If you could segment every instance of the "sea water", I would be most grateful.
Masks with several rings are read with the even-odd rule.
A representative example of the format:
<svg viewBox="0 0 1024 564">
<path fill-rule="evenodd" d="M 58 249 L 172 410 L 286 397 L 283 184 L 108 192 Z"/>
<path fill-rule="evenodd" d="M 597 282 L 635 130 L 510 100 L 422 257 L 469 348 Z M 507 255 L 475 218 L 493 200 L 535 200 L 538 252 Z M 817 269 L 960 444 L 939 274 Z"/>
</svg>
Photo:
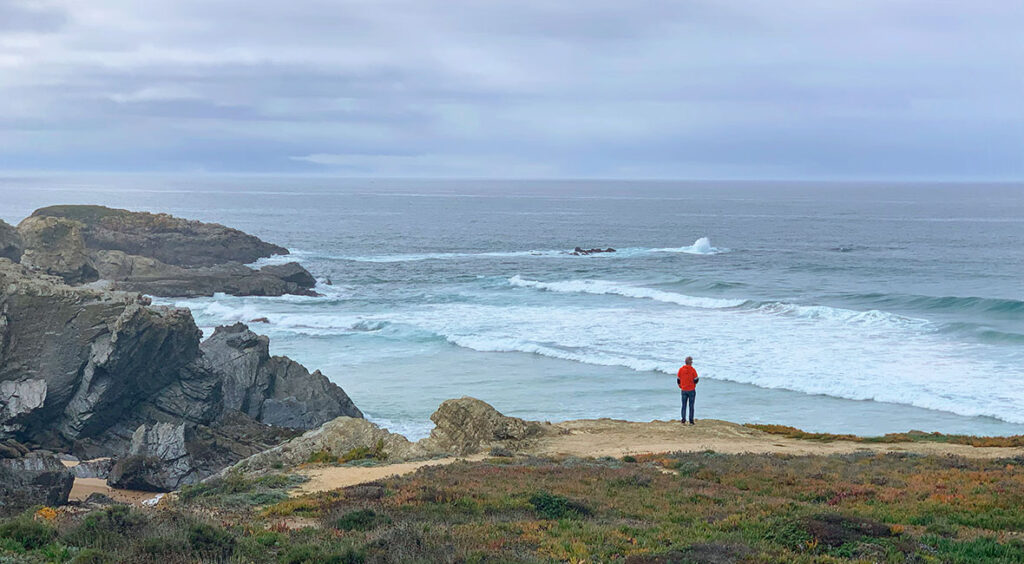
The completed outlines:
<svg viewBox="0 0 1024 564">
<path fill-rule="evenodd" d="M 696 417 L 793 425 L 807 430 L 875 434 L 913 429 L 976 434 L 1024 434 L 1024 185 L 785 182 L 475 181 L 122 175 L 0 178 L 0 217 L 14 224 L 40 206 L 62 203 L 94 203 L 223 223 L 289 248 L 292 255 L 261 260 L 260 265 L 297 260 L 318 277 L 320 297 L 162 299 L 157 302 L 190 308 L 207 335 L 215 326 L 240 321 L 271 337 L 271 352 L 292 357 L 341 385 L 371 420 L 417 439 L 430 431 L 429 416 L 444 399 L 469 395 L 487 401 L 506 414 L 540 420 L 611 417 L 640 421 L 679 418 L 679 396 L 674 375 L 685 356 L 692 356 L 700 376 Z M 617 249 L 613 254 L 571 255 L 575 247 Z"/>
</svg>

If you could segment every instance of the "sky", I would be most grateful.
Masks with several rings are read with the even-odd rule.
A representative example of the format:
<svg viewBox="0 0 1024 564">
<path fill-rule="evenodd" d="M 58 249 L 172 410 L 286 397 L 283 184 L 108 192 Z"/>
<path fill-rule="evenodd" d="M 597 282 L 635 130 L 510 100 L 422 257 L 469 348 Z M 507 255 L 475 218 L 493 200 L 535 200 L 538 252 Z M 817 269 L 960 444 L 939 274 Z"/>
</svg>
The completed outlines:
<svg viewBox="0 0 1024 564">
<path fill-rule="evenodd" d="M 417 0 L 0 0 L 0 171 L 67 171 L 300 173 L 351 176 L 517 178 L 804 179 L 1024 180 L 1024 2 L 973 0 L 685 1 Z"/>
</svg>

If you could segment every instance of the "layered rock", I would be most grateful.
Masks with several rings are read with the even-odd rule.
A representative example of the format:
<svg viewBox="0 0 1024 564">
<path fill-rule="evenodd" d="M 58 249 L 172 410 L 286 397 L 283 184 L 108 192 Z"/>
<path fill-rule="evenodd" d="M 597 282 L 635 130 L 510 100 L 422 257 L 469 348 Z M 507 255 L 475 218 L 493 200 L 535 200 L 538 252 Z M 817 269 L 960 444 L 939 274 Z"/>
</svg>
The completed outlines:
<svg viewBox="0 0 1024 564">
<path fill-rule="evenodd" d="M 74 482 L 74 475 L 55 455 L 33 453 L 24 457 L 0 459 L 0 516 L 8 516 L 36 505 L 58 506 L 66 503 Z"/>
<path fill-rule="evenodd" d="M 287 294 L 315 296 L 316 280 L 298 262 L 277 266 L 267 266 L 257 271 L 238 262 L 206 267 L 187 268 L 166 264 L 156 259 L 114 251 L 99 250 L 91 253 L 91 258 L 101 279 L 112 281 L 111 289 L 144 293 L 157 296 L 189 297 L 210 296 L 216 293 L 251 296 L 278 296 Z"/>
<path fill-rule="evenodd" d="M 251 235 L 220 225 L 182 219 L 165 214 L 155 214 L 94 206 L 67 205 L 42 208 L 20 223 L 17 231 L 0 221 L 0 256 L 22 264 L 39 272 L 59 276 L 70 284 L 85 284 L 101 279 L 108 281 L 107 288 L 166 297 L 210 296 L 216 293 L 259 296 L 278 296 L 288 294 L 315 296 L 316 279 L 298 263 L 267 266 L 257 270 L 245 265 L 261 258 L 288 253 L 287 249 L 263 241 Z"/>
<path fill-rule="evenodd" d="M 472 454 L 497 445 L 512 447 L 543 435 L 546 428 L 541 424 L 503 415 L 486 402 L 470 397 L 447 400 L 429 418 L 436 424 L 430 435 L 421 442 L 431 450 L 459 455 Z"/>
<path fill-rule="evenodd" d="M 178 218 L 167 214 L 156 214 L 97 206 L 75 205 L 63 205 L 42 208 L 33 212 L 32 217 L 49 217 L 73 220 L 83 225 L 82 232 L 89 249 L 122 251 L 128 254 L 154 258 L 166 264 L 187 267 L 211 266 L 231 262 L 246 264 L 265 257 L 288 254 L 288 249 L 262 241 L 256 237 L 222 225 Z"/>
<path fill-rule="evenodd" d="M 22 221 L 18 227 L 18 233 L 24 247 L 20 262 L 35 270 L 60 277 L 70 284 L 78 284 L 98 280 L 98 273 L 91 263 L 85 244 L 80 223 L 66 219 L 54 217 L 30 217 Z"/>
<path fill-rule="evenodd" d="M 0 258 L 6 258 L 14 262 L 19 262 L 21 258 L 23 250 L 23 244 L 20 236 L 14 227 L 1 220 L 0 221 Z"/>
<path fill-rule="evenodd" d="M 175 471 L 153 487 L 164 487 L 173 481 L 197 479 L 296 434 L 288 429 L 308 429 L 339 416 L 362 416 L 345 393 L 318 372 L 312 373 L 285 357 L 270 357 L 268 339 L 257 336 L 242 324 L 222 329 L 200 346 L 200 333 L 187 309 L 149 306 L 149 300 L 137 294 L 71 287 L 54 277 L 40 275 L 0 258 L 0 441 L 11 439 L 37 447 L 72 453 L 83 459 L 127 455 L 141 426 L 165 423 L 181 427 L 190 457 L 191 473 Z M 164 460 L 167 451 L 139 447 L 137 455 Z M 159 433 L 140 446 L 169 436 Z M 143 430 L 143 439 L 153 434 Z"/>
</svg>

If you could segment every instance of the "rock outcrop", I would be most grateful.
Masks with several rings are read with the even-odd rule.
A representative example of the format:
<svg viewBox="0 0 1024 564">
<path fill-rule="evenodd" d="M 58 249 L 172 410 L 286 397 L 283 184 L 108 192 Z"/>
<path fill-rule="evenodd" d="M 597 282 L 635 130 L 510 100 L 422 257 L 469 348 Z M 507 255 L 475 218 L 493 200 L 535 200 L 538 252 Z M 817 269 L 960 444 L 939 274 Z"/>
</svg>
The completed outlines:
<svg viewBox="0 0 1024 564">
<path fill-rule="evenodd" d="M 98 250 L 118 250 L 129 254 L 154 258 L 166 264 L 187 267 L 211 266 L 232 262 L 246 264 L 265 257 L 288 254 L 288 249 L 262 241 L 256 237 L 222 225 L 178 218 L 167 214 L 156 214 L 88 205 L 61 205 L 42 208 L 33 212 L 32 217 L 49 217 L 73 220 L 83 225 L 82 231 L 88 248 Z"/>
<path fill-rule="evenodd" d="M 87 283 L 98 279 L 98 275 L 89 258 L 82 233 L 81 224 L 67 219 L 52 217 L 28 217 L 18 225 L 18 233 L 24 247 L 20 262 L 26 266 L 44 273 L 58 276 L 70 284 Z"/>
<path fill-rule="evenodd" d="M 14 227 L 1 220 L 0 221 L 0 258 L 6 258 L 14 262 L 19 262 L 21 258 L 23 250 L 23 244 L 20 236 Z"/>
<path fill-rule="evenodd" d="M 155 214 L 94 206 L 67 205 L 42 208 L 21 222 L 16 230 L 0 221 L 0 255 L 43 273 L 59 276 L 70 284 L 85 284 L 101 279 L 108 281 L 107 288 L 166 297 L 194 297 L 225 293 L 234 295 L 277 296 L 288 294 L 315 296 L 316 279 L 298 263 L 266 266 L 258 270 L 245 266 L 257 259 L 289 253 L 286 249 L 231 228 L 178 218 L 165 214 Z"/>
<path fill-rule="evenodd" d="M 206 267 L 186 268 L 163 263 L 153 258 L 127 254 L 121 251 L 100 250 L 91 252 L 91 259 L 97 270 L 100 278 L 111 281 L 110 289 L 144 293 L 157 296 L 191 297 L 208 296 L 218 293 L 249 296 L 278 296 L 286 294 L 315 296 L 316 280 L 298 262 L 277 266 L 267 266 L 257 271 L 238 262 Z"/>
<path fill-rule="evenodd" d="M 578 256 L 585 256 L 593 254 L 602 253 L 612 253 L 616 252 L 616 249 L 610 247 L 605 249 L 597 248 L 586 249 L 576 246 L 571 254 Z"/>
<path fill-rule="evenodd" d="M 70 287 L 55 277 L 41 275 L 0 258 L 0 444 L 7 439 L 58 452 L 71 452 L 80 458 L 121 457 L 135 449 L 138 455 L 169 463 L 178 460 L 165 457 L 169 450 L 149 448 L 169 436 L 164 432 L 143 431 L 138 448 L 133 446 L 140 427 L 162 423 L 181 426 L 191 470 L 161 469 L 169 477 L 150 480 L 164 486 L 175 481 L 198 479 L 234 462 L 338 416 L 363 416 L 344 392 L 318 372 L 312 374 L 289 358 L 269 356 L 269 343 L 240 324 L 219 330 L 201 346 L 199 330 L 187 309 L 150 306 L 148 299 L 136 294 Z"/>
<path fill-rule="evenodd" d="M 518 444 L 540 436 L 545 432 L 545 427 L 541 424 L 503 415 L 486 402 L 470 397 L 464 397 L 459 399 L 446 400 L 430 418 L 436 424 L 429 437 L 421 442 L 431 450 L 458 455 L 472 454 L 497 445 L 514 447 Z"/>
<path fill-rule="evenodd" d="M 74 482 L 74 475 L 55 455 L 40 453 L 32 453 L 24 457 L 0 459 L 0 516 L 9 516 L 35 505 L 57 506 L 66 503 Z"/>
<path fill-rule="evenodd" d="M 500 447 L 513 451 L 527 447 L 536 439 L 557 432 L 551 425 L 505 416 L 483 401 L 467 397 L 445 401 L 430 418 L 436 424 L 430 436 L 414 443 L 403 436 L 386 430 L 366 420 L 341 417 L 328 422 L 320 427 L 266 451 L 254 455 L 222 471 L 221 476 L 230 472 L 260 473 L 284 466 L 291 467 L 301 464 L 322 453 L 334 457 L 341 457 L 355 449 L 381 452 L 387 463 L 446 456 L 462 456 L 483 452 L 494 447 Z"/>
</svg>

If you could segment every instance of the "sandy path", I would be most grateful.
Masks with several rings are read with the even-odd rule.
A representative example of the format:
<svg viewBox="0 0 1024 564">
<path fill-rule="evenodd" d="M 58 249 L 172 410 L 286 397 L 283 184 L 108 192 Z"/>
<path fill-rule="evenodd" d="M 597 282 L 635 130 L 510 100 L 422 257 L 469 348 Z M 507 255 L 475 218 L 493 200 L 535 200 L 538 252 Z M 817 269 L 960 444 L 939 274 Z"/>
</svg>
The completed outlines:
<svg viewBox="0 0 1024 564">
<path fill-rule="evenodd" d="M 955 455 L 978 458 L 1014 457 L 1024 455 L 1024 448 L 982 447 L 926 442 L 879 444 L 844 441 L 823 442 L 784 438 L 725 421 L 713 420 L 699 420 L 696 426 L 683 425 L 675 421 L 634 422 L 606 419 L 572 421 L 554 424 L 554 428 L 562 433 L 544 437 L 522 453 L 542 456 L 619 457 L 626 455 L 680 451 L 695 452 L 710 450 L 728 454 L 751 453 L 781 453 L 797 455 L 822 455 L 848 453 L 859 451 Z M 368 467 L 312 467 L 299 471 L 310 480 L 292 492 L 296 495 L 331 490 L 413 472 L 422 467 L 447 464 L 460 460 L 482 460 L 488 456 L 480 454 L 468 457 L 450 458 Z"/>
<path fill-rule="evenodd" d="M 106 480 L 99 478 L 76 478 L 69 497 L 70 501 L 84 501 L 87 497 L 93 493 L 100 493 L 106 495 L 112 499 L 119 502 L 135 505 L 139 505 L 142 501 L 154 498 L 157 494 L 150 492 L 116 489 L 108 486 Z"/>
</svg>

